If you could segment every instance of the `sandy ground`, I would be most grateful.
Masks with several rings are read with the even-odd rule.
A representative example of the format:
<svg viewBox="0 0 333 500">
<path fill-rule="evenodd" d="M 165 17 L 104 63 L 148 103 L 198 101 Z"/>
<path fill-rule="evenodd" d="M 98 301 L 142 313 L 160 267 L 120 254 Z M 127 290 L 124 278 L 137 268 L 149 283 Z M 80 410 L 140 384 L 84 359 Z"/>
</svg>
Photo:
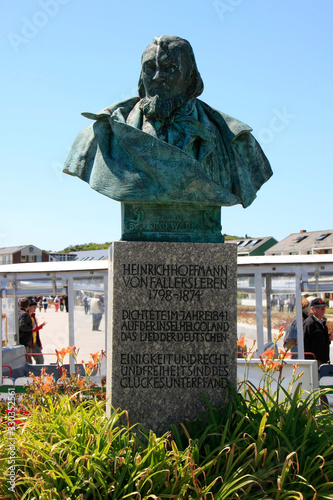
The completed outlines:
<svg viewBox="0 0 333 500">
<path fill-rule="evenodd" d="M 47 312 L 36 310 L 37 317 L 37 321 L 39 325 L 45 321 L 48 322 L 40 332 L 40 336 L 43 347 L 43 353 L 46 353 L 44 362 L 48 364 L 55 361 L 55 349 L 59 350 L 70 345 L 69 340 L 68 313 L 61 311 L 55 312 L 54 306 L 47 308 Z M 101 331 L 92 331 L 92 314 L 85 315 L 83 306 L 76 306 L 74 312 L 74 323 L 75 327 L 74 336 L 74 345 L 79 349 L 78 362 L 84 361 L 86 362 L 90 360 L 90 353 L 94 353 L 98 351 L 105 350 L 105 316 L 104 314 L 100 326 Z M 68 357 L 64 360 L 68 362 Z M 49 355 L 51 353 L 54 355 Z"/>
</svg>

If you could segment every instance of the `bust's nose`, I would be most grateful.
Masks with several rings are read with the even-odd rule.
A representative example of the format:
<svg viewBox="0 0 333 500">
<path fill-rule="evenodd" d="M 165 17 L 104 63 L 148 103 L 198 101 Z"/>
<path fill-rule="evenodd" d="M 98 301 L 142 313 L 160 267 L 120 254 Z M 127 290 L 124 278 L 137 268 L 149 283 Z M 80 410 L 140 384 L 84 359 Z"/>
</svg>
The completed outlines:
<svg viewBox="0 0 333 500">
<path fill-rule="evenodd" d="M 154 81 L 165 80 L 165 72 L 158 66 L 157 65 L 155 72 L 155 73 L 152 79 Z"/>
</svg>

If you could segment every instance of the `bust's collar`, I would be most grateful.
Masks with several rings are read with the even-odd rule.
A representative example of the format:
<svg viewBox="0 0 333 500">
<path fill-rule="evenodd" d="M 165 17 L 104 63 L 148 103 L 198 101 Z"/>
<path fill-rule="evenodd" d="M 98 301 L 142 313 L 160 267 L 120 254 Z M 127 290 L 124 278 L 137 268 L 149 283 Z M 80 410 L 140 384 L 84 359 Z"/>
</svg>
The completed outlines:
<svg viewBox="0 0 333 500">
<path fill-rule="evenodd" d="M 192 114 L 195 109 L 196 100 L 194 98 L 190 98 L 192 99 L 187 100 L 181 107 L 173 111 L 172 115 L 182 115 L 184 116 Z"/>
</svg>

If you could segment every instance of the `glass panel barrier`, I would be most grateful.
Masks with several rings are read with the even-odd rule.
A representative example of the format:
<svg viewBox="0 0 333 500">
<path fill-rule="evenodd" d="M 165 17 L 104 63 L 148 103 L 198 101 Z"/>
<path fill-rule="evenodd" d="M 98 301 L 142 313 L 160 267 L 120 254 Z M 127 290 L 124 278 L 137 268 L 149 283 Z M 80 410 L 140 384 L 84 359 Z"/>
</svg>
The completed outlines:
<svg viewBox="0 0 333 500">
<path fill-rule="evenodd" d="M 11 347 L 16 345 L 15 330 L 15 314 L 14 301 L 13 297 L 3 297 L 2 300 L 2 306 L 1 310 L 2 316 L 2 347 Z"/>
<path fill-rule="evenodd" d="M 242 275 L 237 277 L 237 336 L 239 341 L 243 337 L 245 337 L 245 343 L 247 347 L 251 347 L 254 340 L 257 342 L 256 305 L 254 275 L 248 274 L 250 275 Z"/>
<path fill-rule="evenodd" d="M 310 295 L 313 294 L 322 296 L 323 293 L 327 293 L 332 294 L 333 290 L 333 273 L 330 271 L 322 271 L 314 273 L 310 273 L 302 272 L 302 290 Z"/>
<path fill-rule="evenodd" d="M 77 362 L 83 361 L 87 362 L 91 359 L 90 354 L 101 350 L 105 351 L 105 341 L 106 337 L 105 322 L 105 298 L 104 281 L 102 277 L 93 277 L 95 278 L 73 279 L 74 306 L 74 342 L 76 347 L 80 349 Z"/>
<path fill-rule="evenodd" d="M 16 282 L 16 293 L 18 296 L 31 297 L 43 296 L 47 295 L 52 297 L 58 294 L 60 295 L 64 293 L 64 284 L 62 278 L 42 278 L 40 279 L 23 280 L 17 279 Z"/>
<path fill-rule="evenodd" d="M 262 275 L 259 281 L 259 292 L 261 283 L 261 292 L 257 298 L 261 296 L 263 313 L 262 318 L 259 318 L 258 311 L 259 304 L 256 304 L 255 274 L 243 274 L 238 276 L 237 283 L 237 333 L 238 339 L 245 337 L 246 346 L 251 347 L 254 340 L 256 341 L 256 348 L 261 344 L 265 350 L 268 347 L 272 348 L 274 335 L 278 335 L 280 327 L 286 328 L 296 315 L 296 279 L 294 274 L 285 274 L 281 275 L 271 274 Z M 259 343 L 258 334 L 258 330 L 263 332 L 263 339 Z M 283 347 L 283 337 L 278 341 L 278 347 Z M 260 330 L 259 324 L 264 328 Z"/>
<path fill-rule="evenodd" d="M 327 325 L 329 333 L 333 333 L 333 272 L 321 269 L 320 271 L 307 273 L 306 271 L 302 271 L 302 290 L 305 296 L 310 302 L 316 297 L 320 297 L 326 302 L 329 307 L 325 312 L 325 316 L 327 320 Z M 331 342 L 330 349 L 330 362 L 333 363 L 333 342 Z"/>
<path fill-rule="evenodd" d="M 281 275 L 269 274 L 265 274 L 263 284 L 263 313 L 264 335 L 265 346 L 272 347 L 274 336 L 277 336 L 281 327 L 285 330 L 296 316 L 296 278 L 294 274 L 285 274 Z M 278 343 L 278 347 L 283 347 L 283 336 Z"/>
</svg>

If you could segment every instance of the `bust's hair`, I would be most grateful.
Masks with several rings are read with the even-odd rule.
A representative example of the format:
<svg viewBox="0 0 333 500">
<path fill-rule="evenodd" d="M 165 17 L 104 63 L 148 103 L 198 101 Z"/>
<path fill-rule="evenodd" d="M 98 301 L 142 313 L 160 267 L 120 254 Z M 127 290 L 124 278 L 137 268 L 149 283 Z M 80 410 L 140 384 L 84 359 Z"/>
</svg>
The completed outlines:
<svg viewBox="0 0 333 500">
<path fill-rule="evenodd" d="M 153 45 L 167 46 L 172 43 L 176 43 L 182 46 L 182 48 L 188 58 L 190 62 L 191 71 L 188 84 L 186 95 L 187 99 L 199 96 L 203 91 L 204 85 L 197 67 L 192 47 L 188 41 L 182 38 L 174 36 L 163 36 L 159 37 L 154 37 L 153 41 L 145 50 L 142 56 L 142 60 L 145 53 L 149 48 Z M 141 69 L 140 80 L 139 78 L 138 89 L 140 98 L 145 97 L 145 91 L 143 83 L 142 75 L 142 71 Z"/>
</svg>

